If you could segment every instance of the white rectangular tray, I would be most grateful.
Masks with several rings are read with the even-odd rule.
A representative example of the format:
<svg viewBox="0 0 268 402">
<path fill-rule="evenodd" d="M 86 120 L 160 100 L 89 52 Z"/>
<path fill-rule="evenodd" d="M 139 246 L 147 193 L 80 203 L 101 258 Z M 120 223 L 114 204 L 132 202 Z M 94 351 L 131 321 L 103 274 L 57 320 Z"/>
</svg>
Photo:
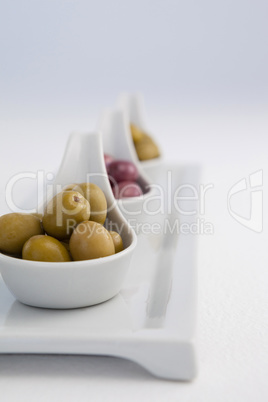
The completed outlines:
<svg viewBox="0 0 268 402">
<path fill-rule="evenodd" d="M 138 253 L 147 253 L 146 261 L 150 260 L 150 252 L 152 265 L 142 264 L 142 254 L 134 258 L 129 275 L 121 292 L 108 302 L 91 307 L 73 310 L 56 310 L 42 309 L 26 306 L 15 300 L 0 277 L 0 353 L 75 354 L 109 355 L 133 360 L 158 377 L 177 380 L 192 380 L 196 374 L 195 325 L 196 303 L 196 277 L 195 254 L 196 234 L 178 234 L 174 233 L 162 238 L 160 248 L 156 253 L 153 249 L 142 250 L 146 245 L 146 241 L 139 239 Z M 183 166 L 163 164 L 161 168 L 161 174 L 157 173 L 155 180 L 164 187 L 166 193 L 170 190 L 172 194 L 182 184 L 197 186 L 198 168 L 191 166 Z M 189 226 L 196 221 L 197 215 L 180 216 L 180 224 L 184 222 Z M 167 187 L 173 186 L 172 191 Z"/>
</svg>

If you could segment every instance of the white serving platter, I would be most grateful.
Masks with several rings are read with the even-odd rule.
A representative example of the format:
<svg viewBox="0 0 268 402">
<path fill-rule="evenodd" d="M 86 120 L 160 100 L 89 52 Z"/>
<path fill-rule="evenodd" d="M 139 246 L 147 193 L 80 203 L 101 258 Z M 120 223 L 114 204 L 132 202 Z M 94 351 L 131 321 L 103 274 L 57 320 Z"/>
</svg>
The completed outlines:
<svg viewBox="0 0 268 402">
<path fill-rule="evenodd" d="M 0 277 L 0 354 L 77 354 L 114 356 L 132 360 L 145 368 L 155 376 L 166 379 L 190 381 L 196 376 L 196 355 L 195 332 L 196 310 L 196 245 L 197 235 L 186 231 L 198 219 L 196 214 L 179 215 L 166 205 L 166 218 L 171 223 L 179 217 L 179 226 L 184 228 L 183 233 L 177 234 L 175 230 L 164 235 L 145 238 L 138 250 L 133 259 L 129 274 L 120 293 L 112 299 L 104 303 L 90 307 L 68 310 L 54 310 L 31 307 L 22 304 L 13 297 Z M 168 191 L 172 199 L 177 188 L 182 185 L 180 195 L 188 196 L 189 186 L 198 187 L 199 168 L 194 166 L 182 166 L 163 163 L 153 180 L 162 188 L 168 205 Z M 183 201 L 183 211 L 194 210 L 194 203 L 198 202 L 190 197 Z"/>
</svg>

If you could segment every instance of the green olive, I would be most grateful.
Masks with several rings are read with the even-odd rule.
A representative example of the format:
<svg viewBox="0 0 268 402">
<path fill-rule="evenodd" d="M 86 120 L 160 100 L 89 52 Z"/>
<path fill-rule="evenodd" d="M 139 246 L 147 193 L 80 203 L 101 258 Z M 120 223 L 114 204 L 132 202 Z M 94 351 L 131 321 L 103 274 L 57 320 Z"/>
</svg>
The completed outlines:
<svg viewBox="0 0 268 402">
<path fill-rule="evenodd" d="M 69 241 L 69 239 L 65 240 L 61 240 L 60 243 L 65 247 L 68 252 L 70 252 Z"/>
<path fill-rule="evenodd" d="M 143 138 L 139 141 L 135 143 L 135 146 L 138 157 L 140 161 L 152 159 L 160 156 L 159 150 L 157 146 L 150 136 L 149 135 L 144 133 Z"/>
<path fill-rule="evenodd" d="M 132 138 L 134 142 L 135 143 L 139 141 L 143 138 L 143 134 L 142 129 L 141 131 L 139 127 L 138 127 L 132 123 L 130 125 L 131 135 L 132 133 Z"/>
<path fill-rule="evenodd" d="M 48 204 L 45 211 L 42 222 L 45 232 L 50 235 L 60 240 L 68 238 L 71 234 L 74 228 L 78 223 L 83 221 L 89 219 L 90 215 L 90 207 L 89 203 L 79 192 L 73 191 L 63 191 L 54 197 Z"/>
<path fill-rule="evenodd" d="M 39 218 L 40 221 L 42 221 L 42 214 L 38 213 L 32 213 L 30 214 L 38 218 Z"/>
<path fill-rule="evenodd" d="M 44 233 L 40 223 L 40 219 L 30 214 L 16 213 L 10 213 L 0 217 L 0 251 L 5 253 L 12 254 L 16 255 L 21 253 L 23 245 L 30 237 Z"/>
<path fill-rule="evenodd" d="M 115 249 L 113 241 L 111 236 L 107 230 L 100 224 L 96 222 L 90 221 L 84 221 L 77 226 L 71 236 L 69 246 L 70 244 L 70 251 L 73 259 L 77 261 L 83 260 L 92 259 L 103 257 L 115 254 Z"/>
<path fill-rule="evenodd" d="M 50 236 L 44 235 L 39 235 L 31 237 L 24 245 L 22 252 L 22 258 L 28 260 L 36 261 L 53 262 L 64 262 L 71 261 L 70 255 L 66 249 L 61 243 L 61 242 L 54 238 Z"/>
<path fill-rule="evenodd" d="M 113 231 L 109 231 L 110 234 L 113 240 L 114 245 L 115 249 L 115 253 L 117 253 L 123 250 L 124 249 L 123 244 L 122 238 L 121 237 L 117 232 Z"/>
<path fill-rule="evenodd" d="M 104 224 L 107 214 L 107 203 L 106 198 L 103 192 L 100 187 L 93 183 L 80 183 L 82 184 L 72 185 L 72 184 L 66 187 L 67 189 L 71 189 L 80 193 L 87 199 L 90 205 L 90 216 L 89 220 L 94 221 L 101 224 Z"/>
<path fill-rule="evenodd" d="M 73 190 L 76 185 L 77 187 L 77 183 L 72 183 L 70 184 L 69 184 L 63 187 L 63 191 L 72 191 Z"/>
</svg>

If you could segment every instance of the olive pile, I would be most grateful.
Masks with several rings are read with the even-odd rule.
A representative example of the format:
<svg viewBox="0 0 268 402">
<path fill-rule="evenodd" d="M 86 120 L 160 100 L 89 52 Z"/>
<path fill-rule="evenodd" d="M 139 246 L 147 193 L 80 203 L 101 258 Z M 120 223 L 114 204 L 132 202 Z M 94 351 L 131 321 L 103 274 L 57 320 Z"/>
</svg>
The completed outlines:
<svg viewBox="0 0 268 402">
<path fill-rule="evenodd" d="M 148 160 L 156 158 L 160 156 L 160 153 L 158 148 L 156 144 L 150 136 L 135 125 L 134 124 L 130 124 L 130 128 L 134 145 L 138 156 L 139 160 L 142 161 Z"/>
<path fill-rule="evenodd" d="M 121 236 L 116 232 L 107 230 L 103 225 L 107 215 L 107 202 L 103 191 L 94 183 L 69 184 L 46 205 L 44 215 L 40 217 L 35 214 L 10 213 L 0 217 L 0 252 L 15 257 L 36 261 L 62 262 L 69 261 L 80 261 L 108 256 L 124 250 Z"/>
<path fill-rule="evenodd" d="M 109 177 L 113 192 L 114 196 L 116 199 L 132 197 L 141 196 L 143 193 L 142 189 L 137 182 L 138 176 L 139 176 L 138 171 L 134 163 L 124 160 L 118 160 L 114 159 L 111 155 L 104 154 L 105 163 L 107 172 Z"/>
</svg>

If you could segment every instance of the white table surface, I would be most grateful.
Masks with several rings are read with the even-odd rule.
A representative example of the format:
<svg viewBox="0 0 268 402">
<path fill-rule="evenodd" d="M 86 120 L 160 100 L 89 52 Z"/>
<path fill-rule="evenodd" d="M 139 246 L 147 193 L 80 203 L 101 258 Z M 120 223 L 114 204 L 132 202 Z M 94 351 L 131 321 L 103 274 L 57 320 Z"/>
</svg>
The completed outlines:
<svg viewBox="0 0 268 402">
<path fill-rule="evenodd" d="M 204 220 L 213 224 L 214 235 L 198 235 L 198 319 L 197 324 L 198 354 L 198 376 L 192 383 L 162 381 L 153 377 L 143 369 L 131 362 L 113 358 L 86 356 L 52 356 L 0 355 L 0 379 L 1 401 L 107 401 L 223 402 L 252 401 L 265 402 L 268 398 L 267 374 L 268 370 L 268 277 L 266 189 L 268 161 L 267 154 L 268 115 L 263 108 L 242 108 L 235 110 L 230 108 L 221 111 L 205 110 L 201 112 L 164 111 L 150 116 L 151 128 L 161 145 L 167 159 L 187 163 L 202 163 L 202 184 L 213 184 L 213 188 L 207 192 Z M 71 117 L 48 120 L 44 116 L 37 119 L 15 118 L 11 116 L 0 121 L 1 144 L 0 153 L 0 209 L 5 212 L 4 188 L 9 178 L 20 171 L 53 170 L 60 162 L 67 137 L 72 129 L 88 130 L 95 127 L 94 118 Z M 259 170 L 263 170 L 263 232 L 257 233 L 244 227 L 231 217 L 227 208 L 227 193 L 236 182 Z M 236 205 L 242 215 L 249 213 L 249 193 L 244 192 Z"/>
</svg>

